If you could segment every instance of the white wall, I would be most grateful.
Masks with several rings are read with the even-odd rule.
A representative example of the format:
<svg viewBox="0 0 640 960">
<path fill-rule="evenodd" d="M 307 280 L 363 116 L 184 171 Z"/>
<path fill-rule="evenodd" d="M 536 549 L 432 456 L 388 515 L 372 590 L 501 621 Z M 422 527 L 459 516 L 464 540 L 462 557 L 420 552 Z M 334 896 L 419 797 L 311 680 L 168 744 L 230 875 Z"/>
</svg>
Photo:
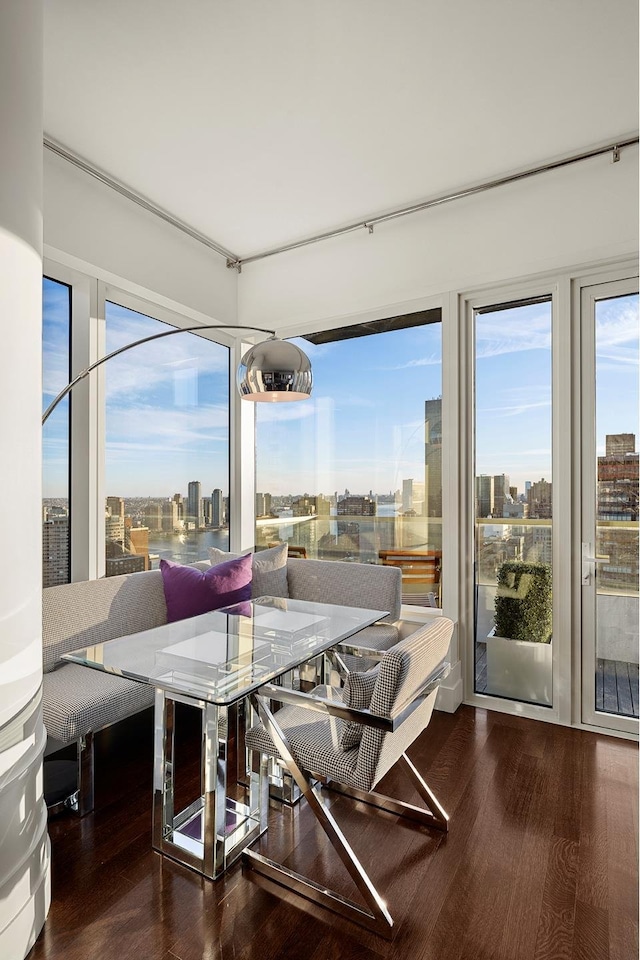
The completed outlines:
<svg viewBox="0 0 640 960">
<path fill-rule="evenodd" d="M 54 259 L 59 251 L 72 266 L 93 265 L 102 279 L 126 281 L 221 322 L 256 324 L 284 331 L 287 327 L 312 326 L 327 319 L 344 320 L 367 311 L 376 316 L 409 306 L 413 300 L 574 265 L 634 254 L 638 247 L 638 148 L 629 146 L 614 165 L 606 155 L 377 226 L 371 236 L 364 230 L 246 265 L 240 275 L 227 268 L 223 258 L 45 149 L 44 158 L 44 237 L 46 253 Z"/>
<path fill-rule="evenodd" d="M 0 129 L 3 133 L 0 154 L 0 322 L 2 329 L 0 372 L 4 401 L 0 409 L 0 435 L 3 455 L 0 471 L 0 500 L 3 504 L 3 535 L 5 546 L 0 584 L 0 956 L 5 960 L 22 960 L 39 934 L 50 904 L 48 819 L 43 797 L 42 764 L 46 735 L 42 719 L 41 504 L 41 440 L 42 168 L 42 0 L 4 0 L 0 6 Z"/>
<path fill-rule="evenodd" d="M 106 281 L 127 281 L 133 292 L 143 296 L 145 290 L 163 297 L 176 307 L 181 305 L 222 323 L 235 323 L 237 304 L 237 271 L 227 268 L 223 257 L 77 168 L 45 148 L 44 155 L 44 238 L 46 255 L 54 260 L 61 258 L 66 265 L 84 269 Z"/>
<path fill-rule="evenodd" d="M 636 146 L 622 150 L 620 162 L 613 164 L 606 155 L 377 226 L 371 236 L 365 229 L 244 266 L 239 281 L 239 321 L 276 327 L 280 333 L 287 327 L 307 327 L 328 318 L 342 319 L 365 311 L 383 316 L 388 305 L 401 306 L 414 299 L 500 282 L 548 270 L 636 253 L 638 246 L 638 150 Z"/>
</svg>

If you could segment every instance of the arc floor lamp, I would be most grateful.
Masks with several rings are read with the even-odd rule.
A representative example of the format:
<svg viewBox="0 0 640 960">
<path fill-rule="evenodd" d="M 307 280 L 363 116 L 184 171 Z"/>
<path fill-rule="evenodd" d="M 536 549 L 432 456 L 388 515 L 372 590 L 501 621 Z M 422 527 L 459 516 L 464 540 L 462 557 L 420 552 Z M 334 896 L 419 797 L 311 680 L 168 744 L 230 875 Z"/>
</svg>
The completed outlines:
<svg viewBox="0 0 640 960">
<path fill-rule="evenodd" d="M 243 355 L 237 371 L 237 386 L 242 399 L 257 402 L 283 402 L 307 399 L 311 395 L 312 381 L 311 363 L 305 353 L 294 344 L 277 338 L 274 331 L 250 326 L 238 326 L 219 324 L 207 324 L 182 328 L 176 328 L 140 339 L 125 345 L 103 356 L 82 371 L 65 386 L 51 402 L 42 416 L 43 425 L 62 399 L 95 369 L 114 357 L 142 344 L 162 338 L 188 332 L 199 332 L 212 329 L 247 330 L 270 334 L 269 338 L 253 346 Z"/>
</svg>

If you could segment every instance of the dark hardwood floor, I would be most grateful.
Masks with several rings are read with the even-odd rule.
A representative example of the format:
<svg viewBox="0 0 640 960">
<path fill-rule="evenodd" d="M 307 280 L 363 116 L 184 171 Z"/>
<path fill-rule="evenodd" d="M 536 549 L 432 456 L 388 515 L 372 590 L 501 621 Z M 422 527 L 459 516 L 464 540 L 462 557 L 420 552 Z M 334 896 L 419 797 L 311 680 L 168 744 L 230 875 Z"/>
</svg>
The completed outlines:
<svg viewBox="0 0 640 960">
<path fill-rule="evenodd" d="M 152 852 L 150 832 L 152 726 L 148 714 L 105 733 L 98 739 L 96 811 L 80 821 L 66 815 L 50 821 L 53 902 L 44 930 L 29 956 L 30 960 L 271 960 L 362 960 L 375 957 L 423 960 L 635 960 L 638 956 L 638 755 L 635 743 L 463 706 L 453 715 L 438 713 L 409 753 L 451 816 L 448 836 L 414 827 L 337 796 L 332 804 L 346 834 L 385 897 L 397 926 L 391 944 L 327 913 L 311 913 L 268 892 L 245 878 L 238 864 L 221 880 L 212 883 Z M 261 851 L 353 896 L 347 875 L 304 803 L 295 809 L 272 809 L 268 834 L 259 842 Z M 184 786 L 193 789 L 198 777 L 198 732 L 188 714 L 179 717 L 178 761 Z M 411 800 L 411 787 L 393 770 L 379 788 Z"/>
</svg>

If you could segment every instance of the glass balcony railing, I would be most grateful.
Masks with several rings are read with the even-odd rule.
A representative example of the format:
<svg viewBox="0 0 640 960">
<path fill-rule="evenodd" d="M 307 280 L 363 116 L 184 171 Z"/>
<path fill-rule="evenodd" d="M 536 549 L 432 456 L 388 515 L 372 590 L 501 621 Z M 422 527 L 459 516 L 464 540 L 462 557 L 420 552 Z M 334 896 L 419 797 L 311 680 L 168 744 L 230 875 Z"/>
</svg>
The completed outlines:
<svg viewBox="0 0 640 960">
<path fill-rule="evenodd" d="M 440 606 L 442 539 L 442 523 L 440 518 L 403 515 L 380 516 L 332 515 L 262 517 L 256 521 L 256 548 L 261 549 L 279 542 L 287 542 L 308 558 L 400 566 L 403 573 L 403 602 L 431 606 Z"/>
</svg>

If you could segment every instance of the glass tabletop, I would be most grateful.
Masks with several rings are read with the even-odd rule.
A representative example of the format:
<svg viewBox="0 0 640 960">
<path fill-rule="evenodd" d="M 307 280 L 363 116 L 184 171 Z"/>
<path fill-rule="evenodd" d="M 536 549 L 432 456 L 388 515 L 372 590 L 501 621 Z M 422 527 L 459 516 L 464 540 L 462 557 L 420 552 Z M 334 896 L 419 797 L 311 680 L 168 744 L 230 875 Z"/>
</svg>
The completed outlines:
<svg viewBox="0 0 640 960">
<path fill-rule="evenodd" d="M 154 685 L 168 691 L 222 705 L 233 703 L 261 685 L 296 667 L 363 628 L 387 616 L 389 612 L 300 600 L 265 597 L 97 644 L 65 654 L 64 660 Z"/>
</svg>

